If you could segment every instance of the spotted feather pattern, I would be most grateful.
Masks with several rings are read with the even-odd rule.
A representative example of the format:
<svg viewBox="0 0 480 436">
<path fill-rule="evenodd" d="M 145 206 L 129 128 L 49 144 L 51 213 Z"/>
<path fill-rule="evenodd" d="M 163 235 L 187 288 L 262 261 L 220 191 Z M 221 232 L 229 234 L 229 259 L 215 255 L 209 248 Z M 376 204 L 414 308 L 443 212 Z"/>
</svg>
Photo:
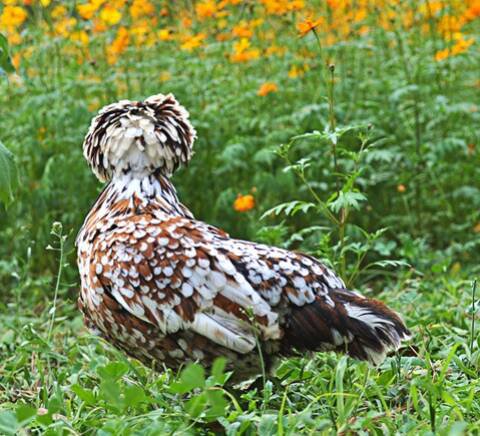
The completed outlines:
<svg viewBox="0 0 480 436">
<path fill-rule="evenodd" d="M 257 373 L 260 369 L 257 346 L 258 340 L 267 365 L 276 356 L 305 351 L 334 350 L 346 352 L 357 358 L 379 363 L 388 351 L 397 348 L 409 334 L 400 318 L 383 304 L 346 290 L 343 281 L 317 260 L 307 255 L 251 242 L 234 239 L 221 230 L 195 219 L 189 210 L 180 203 L 168 176 L 176 164 L 167 168 L 163 165 L 173 154 L 164 154 L 165 142 L 150 143 L 158 150 L 141 150 L 149 156 L 144 159 L 136 152 L 126 154 L 110 147 L 122 147 L 122 137 L 117 135 L 116 142 L 98 138 L 109 134 L 98 115 L 94 130 L 89 132 L 84 145 L 91 164 L 100 178 L 112 177 L 87 217 L 77 239 L 79 269 L 82 283 L 79 301 L 87 326 L 120 348 L 149 365 L 177 367 L 189 361 L 200 361 L 208 365 L 218 356 L 227 356 L 232 368 L 242 377 Z M 109 156 L 119 157 L 114 166 L 124 170 L 108 172 L 112 162 L 102 168 L 101 159 L 91 149 L 93 135 L 102 144 L 110 143 Z M 177 127 L 183 125 L 182 108 L 175 114 Z M 124 106 L 136 116 L 139 103 Z M 141 125 L 141 117 L 133 121 L 135 126 Z M 180 127 L 176 137 L 180 137 L 185 128 Z M 142 114 L 149 119 L 159 115 Z M 188 157 L 186 152 L 174 156 Z M 126 132 L 132 126 L 125 124 Z M 137 132 L 137 138 L 145 134 Z"/>
</svg>

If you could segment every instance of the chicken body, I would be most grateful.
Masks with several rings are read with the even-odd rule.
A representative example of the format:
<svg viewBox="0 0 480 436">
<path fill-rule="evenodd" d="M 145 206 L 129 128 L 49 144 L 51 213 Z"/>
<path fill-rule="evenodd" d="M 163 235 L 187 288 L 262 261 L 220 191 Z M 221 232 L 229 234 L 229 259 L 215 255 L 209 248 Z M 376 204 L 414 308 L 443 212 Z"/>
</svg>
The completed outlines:
<svg viewBox="0 0 480 436">
<path fill-rule="evenodd" d="M 396 350 L 409 333 L 399 316 L 378 301 L 365 298 L 346 289 L 341 279 L 311 256 L 251 242 L 232 239 L 225 232 L 195 219 L 189 210 L 180 203 L 169 177 L 179 164 L 188 160 L 195 133 L 183 108 L 170 96 L 159 95 L 142 102 L 125 101 L 105 107 L 93 121 L 84 144 L 85 154 L 96 175 L 109 182 L 87 217 L 77 239 L 79 268 L 82 286 L 79 301 L 87 326 L 130 355 L 150 366 L 177 368 L 189 361 L 199 361 L 208 366 L 216 357 L 225 356 L 239 379 L 260 372 L 259 347 L 267 366 L 275 357 L 289 355 L 295 352 L 335 350 L 378 365 L 389 350 Z"/>
</svg>

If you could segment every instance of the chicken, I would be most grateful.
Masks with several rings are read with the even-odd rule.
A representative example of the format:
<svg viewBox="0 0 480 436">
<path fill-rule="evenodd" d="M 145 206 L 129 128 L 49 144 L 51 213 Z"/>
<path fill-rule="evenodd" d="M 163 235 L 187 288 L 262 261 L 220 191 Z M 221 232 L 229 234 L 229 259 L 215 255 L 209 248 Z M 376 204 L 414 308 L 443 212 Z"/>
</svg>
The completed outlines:
<svg viewBox="0 0 480 436">
<path fill-rule="evenodd" d="M 93 120 L 84 142 L 84 154 L 92 170 L 101 181 L 108 183 L 86 218 L 77 238 L 78 260 L 81 282 L 79 304 L 87 326 L 113 344 L 149 366 L 177 368 L 188 361 L 199 361 L 208 367 L 216 357 L 225 356 L 238 377 L 245 378 L 261 371 L 259 349 L 267 366 L 277 357 L 312 351 L 333 350 L 346 353 L 355 358 L 379 364 L 390 350 L 396 350 L 410 334 L 400 317 L 382 303 L 346 289 L 342 280 L 316 259 L 308 255 L 232 238 L 224 231 L 195 219 L 187 207 L 180 203 L 170 177 L 177 168 L 190 160 L 196 133 L 189 121 L 188 112 L 170 95 L 159 94 L 139 102 L 124 100 L 104 107 Z"/>
</svg>

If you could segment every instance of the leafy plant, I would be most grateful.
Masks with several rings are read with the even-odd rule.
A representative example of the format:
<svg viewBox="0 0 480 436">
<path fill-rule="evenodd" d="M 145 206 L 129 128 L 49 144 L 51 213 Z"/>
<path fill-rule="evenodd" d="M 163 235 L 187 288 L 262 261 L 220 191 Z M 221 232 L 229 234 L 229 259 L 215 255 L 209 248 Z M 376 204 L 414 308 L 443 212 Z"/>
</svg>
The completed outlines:
<svg viewBox="0 0 480 436">
<path fill-rule="evenodd" d="M 226 362 L 226 358 L 217 358 L 212 366 L 211 375 L 207 379 L 205 376 L 205 369 L 199 364 L 194 363 L 188 365 L 180 374 L 178 381 L 171 385 L 170 392 L 178 394 L 192 394 L 190 399 L 185 404 L 185 410 L 191 419 L 203 418 L 208 422 L 219 418 L 226 415 L 228 403 L 225 392 L 222 387 L 229 376 L 224 373 Z"/>
<path fill-rule="evenodd" d="M 9 205 L 13 201 L 14 195 L 14 190 L 18 183 L 18 178 L 16 165 L 14 157 L 12 153 L 0 142 L 0 199 L 5 205 Z"/>
<path fill-rule="evenodd" d="M 13 66 L 9 51 L 8 40 L 4 35 L 0 33 L 0 74 L 4 74 L 14 72 L 15 70 L 14 66 Z"/>
</svg>

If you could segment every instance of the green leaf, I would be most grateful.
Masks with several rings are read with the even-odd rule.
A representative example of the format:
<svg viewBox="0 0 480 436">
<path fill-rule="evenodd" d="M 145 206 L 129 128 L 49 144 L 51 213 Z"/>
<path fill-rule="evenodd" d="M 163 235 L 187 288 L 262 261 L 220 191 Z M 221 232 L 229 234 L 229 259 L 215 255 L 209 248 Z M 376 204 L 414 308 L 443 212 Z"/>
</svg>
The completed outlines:
<svg viewBox="0 0 480 436">
<path fill-rule="evenodd" d="M 135 385 L 130 385 L 125 387 L 124 393 L 125 397 L 125 402 L 127 406 L 134 407 L 142 403 L 148 402 L 148 398 L 145 393 L 144 389 L 139 386 Z"/>
<path fill-rule="evenodd" d="M 76 384 L 71 387 L 71 390 L 82 400 L 87 404 L 90 405 L 94 405 L 96 402 L 95 394 L 90 390 L 88 390 L 84 388 L 77 384 Z"/>
<path fill-rule="evenodd" d="M 215 360 L 212 366 L 211 373 L 212 378 L 214 383 L 216 383 L 223 384 L 225 381 L 227 376 L 224 372 L 226 365 L 227 361 L 225 357 L 220 357 L 216 359 Z"/>
<path fill-rule="evenodd" d="M 261 220 L 270 215 L 277 215 L 284 214 L 288 216 L 293 216 L 299 212 L 305 213 L 311 208 L 316 206 L 314 203 L 302 201 L 294 200 L 294 201 L 283 203 L 272 208 L 268 210 L 262 215 Z"/>
<path fill-rule="evenodd" d="M 205 392 L 208 400 L 209 408 L 206 414 L 207 418 L 216 418 L 220 416 L 224 416 L 226 409 L 228 405 L 228 401 L 225 398 L 224 393 L 220 390 L 214 390 L 212 389 Z"/>
<path fill-rule="evenodd" d="M 52 414 L 48 409 L 48 411 L 47 413 L 42 415 L 38 415 L 36 419 L 36 422 L 42 425 L 48 426 L 49 425 L 53 422 Z"/>
<path fill-rule="evenodd" d="M 185 407 L 187 412 L 191 417 L 196 418 L 203 412 L 206 406 L 207 402 L 207 397 L 205 392 L 203 392 L 203 393 L 192 398 L 187 402 Z"/>
<path fill-rule="evenodd" d="M 310 132 L 294 136 L 291 141 L 295 141 L 303 139 L 325 139 L 326 135 L 322 132 L 317 131 L 314 131 Z"/>
<path fill-rule="evenodd" d="M 0 434 L 10 435 L 14 435 L 18 426 L 18 422 L 15 413 L 9 410 L 5 410 L 0 412 Z"/>
<path fill-rule="evenodd" d="M 2 34 L 0 32 L 0 69 L 8 73 L 14 72 L 15 70 L 14 66 L 13 66 L 9 52 L 8 41 L 6 37 Z"/>
<path fill-rule="evenodd" d="M 348 209 L 350 208 L 358 210 L 360 209 L 360 202 L 366 201 L 367 199 L 363 193 L 357 192 L 353 192 L 340 192 L 338 196 L 335 200 L 331 202 L 329 206 L 333 212 L 337 213 L 342 209 Z"/>
<path fill-rule="evenodd" d="M 10 204 L 13 200 L 13 192 L 18 183 L 18 177 L 17 170 L 13 154 L 0 142 L 0 200 L 6 205 Z"/>
<path fill-rule="evenodd" d="M 129 368 L 127 364 L 123 362 L 111 362 L 104 366 L 99 367 L 97 370 L 98 375 L 103 379 L 106 380 L 108 379 L 117 380 L 127 373 Z"/>
<path fill-rule="evenodd" d="M 377 261 L 372 263 L 367 266 L 367 268 L 370 268 L 374 266 L 378 266 L 382 268 L 389 267 L 399 268 L 406 267 L 411 267 L 411 265 L 407 262 L 403 260 L 380 260 L 382 261 Z"/>
<path fill-rule="evenodd" d="M 100 387 L 100 395 L 105 401 L 107 406 L 111 409 L 118 412 L 124 409 L 124 403 L 121 397 L 121 391 L 120 387 L 118 383 L 112 380 L 106 380 L 101 382 Z"/>
<path fill-rule="evenodd" d="M 335 377 L 335 389 L 337 396 L 337 412 L 340 418 L 343 419 L 345 410 L 344 397 L 344 377 L 347 366 L 348 358 L 347 356 L 342 356 L 338 363 L 336 370 Z"/>
<path fill-rule="evenodd" d="M 291 165 L 286 166 L 283 170 L 285 172 L 293 171 L 298 174 L 303 174 L 307 168 L 311 167 L 311 163 L 310 159 L 306 158 L 302 158 L 296 162 Z"/>
<path fill-rule="evenodd" d="M 36 416 L 37 412 L 37 410 L 33 407 L 25 405 L 21 405 L 16 408 L 16 414 L 17 422 L 18 420 L 20 426 L 24 426 L 25 425 L 29 422 Z"/>
<path fill-rule="evenodd" d="M 272 414 L 263 414 L 258 425 L 258 435 L 261 436 L 268 436 L 276 434 L 277 416 Z"/>
<path fill-rule="evenodd" d="M 170 388 L 171 392 L 183 394 L 191 391 L 196 388 L 205 387 L 205 373 L 204 368 L 200 365 L 194 363 L 187 366 L 181 373 L 180 378 L 178 382 L 172 384 Z"/>
</svg>

